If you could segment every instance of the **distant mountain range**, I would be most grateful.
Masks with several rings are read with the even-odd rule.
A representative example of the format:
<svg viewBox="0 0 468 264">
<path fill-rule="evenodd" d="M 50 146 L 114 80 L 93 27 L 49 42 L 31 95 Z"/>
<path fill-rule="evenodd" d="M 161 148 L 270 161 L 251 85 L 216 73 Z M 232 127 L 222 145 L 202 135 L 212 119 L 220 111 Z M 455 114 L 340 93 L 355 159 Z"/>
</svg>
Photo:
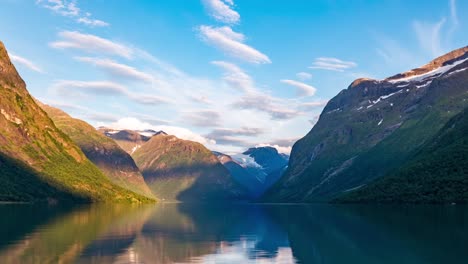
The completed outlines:
<svg viewBox="0 0 468 264">
<path fill-rule="evenodd" d="M 168 134 L 163 131 L 145 130 L 141 131 L 133 130 L 118 130 L 101 127 L 97 129 L 99 131 L 119 144 L 119 146 L 127 152 L 127 153 L 132 154 L 145 143 L 150 140 L 152 136 L 161 134 L 166 135 Z"/>
<path fill-rule="evenodd" d="M 231 155 L 211 151 L 199 143 L 180 139 L 163 131 L 145 130 L 139 131 L 114 129 L 102 127 L 96 129 L 82 120 L 73 118 L 61 110 L 42 104 L 30 96 L 24 83 L 11 62 L 4 46 L 0 41 L 0 202 L 120 202 L 141 203 L 154 202 L 155 198 L 162 201 L 209 202 L 254 200 L 268 202 L 412 203 L 468 203 L 468 47 L 461 48 L 438 58 L 419 68 L 381 80 L 358 79 L 328 102 L 317 123 L 308 134 L 294 145 L 290 157 L 271 147 L 251 148 L 241 154 Z"/>
<path fill-rule="evenodd" d="M 279 179 L 287 167 L 289 156 L 279 153 L 275 148 L 269 147 L 258 147 L 254 148 L 251 148 L 243 153 L 231 156 L 218 152 L 213 152 L 219 160 L 229 171 L 234 179 L 248 189 L 252 197 L 256 198 L 260 196 L 272 185 Z"/>
<path fill-rule="evenodd" d="M 317 123 L 310 132 L 293 146 L 288 169 L 285 174 L 263 197 L 263 201 L 284 202 L 302 202 L 329 201 L 344 196 L 343 201 L 371 201 L 431 202 L 468 201 L 466 194 L 468 172 L 465 168 L 467 156 L 461 149 L 464 145 L 464 139 L 460 135 L 466 132 L 464 122 L 465 110 L 468 106 L 468 46 L 449 53 L 436 59 L 424 66 L 383 80 L 358 79 L 328 102 Z M 434 157 L 436 153 L 447 156 Z"/>
</svg>

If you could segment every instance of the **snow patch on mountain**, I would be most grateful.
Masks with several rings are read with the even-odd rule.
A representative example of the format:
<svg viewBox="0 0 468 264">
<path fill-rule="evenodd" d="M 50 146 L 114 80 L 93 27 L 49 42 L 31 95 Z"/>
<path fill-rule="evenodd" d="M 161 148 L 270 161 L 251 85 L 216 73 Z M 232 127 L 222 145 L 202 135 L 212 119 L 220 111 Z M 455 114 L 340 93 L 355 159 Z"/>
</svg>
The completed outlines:
<svg viewBox="0 0 468 264">
<path fill-rule="evenodd" d="M 465 68 L 464 68 L 457 70 L 454 71 L 447 74 L 449 75 L 446 76 L 451 76 L 451 75 L 459 73 L 464 71 L 468 69 L 468 67 L 467 67 Z"/>
<path fill-rule="evenodd" d="M 256 162 L 254 158 L 244 154 L 234 154 L 236 155 L 232 155 L 231 157 L 234 161 L 240 165 L 245 168 L 255 168 L 262 169 L 263 167 L 257 163 Z"/>
<path fill-rule="evenodd" d="M 437 68 L 422 74 L 396 79 L 387 79 L 388 82 L 395 84 L 395 83 L 406 82 L 420 82 L 430 78 L 438 77 L 445 73 L 449 71 L 456 66 L 468 60 L 468 58 L 464 58 L 464 59 L 456 61 L 451 64 L 450 64 L 443 66 Z"/>
</svg>

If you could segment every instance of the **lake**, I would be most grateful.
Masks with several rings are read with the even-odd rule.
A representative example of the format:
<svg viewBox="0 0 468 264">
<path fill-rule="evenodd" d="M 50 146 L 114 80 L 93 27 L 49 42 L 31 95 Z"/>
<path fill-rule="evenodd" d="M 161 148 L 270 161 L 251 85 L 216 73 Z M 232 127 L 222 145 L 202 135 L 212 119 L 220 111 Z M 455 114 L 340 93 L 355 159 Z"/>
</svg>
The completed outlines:
<svg viewBox="0 0 468 264">
<path fill-rule="evenodd" d="M 222 205 L 180 204 L 162 204 L 147 206 L 126 206 L 92 205 L 69 208 L 49 206 L 9 204 L 0 206 L 0 263 L 163 263 L 361 263 L 468 263 L 468 206 L 381 206 L 317 205 L 250 205 L 244 204 Z"/>
</svg>

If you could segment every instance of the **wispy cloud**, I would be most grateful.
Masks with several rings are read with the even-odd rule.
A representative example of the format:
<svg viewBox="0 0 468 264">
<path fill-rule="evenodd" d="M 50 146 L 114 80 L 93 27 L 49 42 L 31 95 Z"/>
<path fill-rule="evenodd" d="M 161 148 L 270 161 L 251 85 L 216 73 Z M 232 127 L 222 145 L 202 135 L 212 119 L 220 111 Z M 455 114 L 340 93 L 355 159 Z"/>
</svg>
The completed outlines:
<svg viewBox="0 0 468 264">
<path fill-rule="evenodd" d="M 78 20 L 77 21 L 77 22 L 91 27 L 102 27 L 109 26 L 109 24 L 108 23 L 101 20 L 95 19 L 93 19 L 87 16 L 76 19 Z"/>
<path fill-rule="evenodd" d="M 43 69 L 31 61 L 23 57 L 19 56 L 15 54 L 9 53 L 9 56 L 12 61 L 13 62 L 21 65 L 33 71 L 40 73 L 44 73 Z"/>
<path fill-rule="evenodd" d="M 73 31 L 63 31 L 58 34 L 60 39 L 60 40 L 50 43 L 50 46 L 57 49 L 75 49 L 83 51 L 88 53 L 101 54 L 114 55 L 130 59 L 132 58 L 135 52 L 133 49 L 122 44 L 103 38 L 94 35 L 88 34 L 84 34 L 79 32 Z"/>
<path fill-rule="evenodd" d="M 291 80 L 285 79 L 280 81 L 283 83 L 292 86 L 296 88 L 296 94 L 299 96 L 314 96 L 317 90 L 316 88 L 310 85 L 306 84 L 305 83 L 293 80 Z"/>
<path fill-rule="evenodd" d="M 101 122 L 115 122 L 119 119 L 117 115 L 106 113 L 98 112 L 83 106 L 69 103 L 61 101 L 53 101 L 49 99 L 40 98 L 39 101 L 43 103 L 60 109 L 66 112 L 75 118 L 77 116 L 85 119 L 90 120 Z"/>
<path fill-rule="evenodd" d="M 449 1 L 450 11 L 450 15 L 452 23 L 456 26 L 457 26 L 459 22 L 458 23 L 457 9 L 456 4 L 456 0 L 451 0 Z"/>
<path fill-rule="evenodd" d="M 253 139 L 246 139 L 249 138 L 256 137 L 261 135 L 265 132 L 263 128 L 245 127 L 246 126 L 234 129 L 230 128 L 217 128 L 213 130 L 209 133 L 204 136 L 206 137 L 215 140 L 217 144 L 228 145 L 234 145 L 245 148 L 254 146 Z"/>
<path fill-rule="evenodd" d="M 235 129 L 227 128 L 218 128 L 214 129 L 208 134 L 210 138 L 216 138 L 226 136 L 258 136 L 264 133 L 266 131 L 265 130 L 261 128 L 251 127 L 244 127 L 246 126 L 239 128 Z"/>
<path fill-rule="evenodd" d="M 296 74 L 296 77 L 299 79 L 303 81 L 308 80 L 312 78 L 312 74 L 305 72 L 300 72 Z"/>
<path fill-rule="evenodd" d="M 243 34 L 235 32 L 229 27 L 226 26 L 222 27 L 215 27 L 203 25 L 198 28 L 201 38 L 209 44 L 221 50 L 228 55 L 242 60 L 250 63 L 257 64 L 262 64 L 271 63 L 269 57 L 252 47 L 244 43 L 245 37 Z"/>
<path fill-rule="evenodd" d="M 442 48 L 441 37 L 441 30 L 446 22 L 446 18 L 442 18 L 441 20 L 435 23 L 416 21 L 413 22 L 413 28 L 415 32 L 418 39 L 420 45 L 424 50 L 430 54 L 435 57 L 443 54 L 446 51 Z"/>
<path fill-rule="evenodd" d="M 79 61 L 88 63 L 93 65 L 103 70 L 112 76 L 121 79 L 126 79 L 139 81 L 148 83 L 152 83 L 154 80 L 153 76 L 147 73 L 138 70 L 133 67 L 124 64 L 118 63 L 112 60 L 108 59 L 95 58 L 87 57 L 75 57 L 75 59 Z"/>
<path fill-rule="evenodd" d="M 70 94 L 78 93 L 83 93 L 95 95 L 108 96 L 124 96 L 133 101 L 140 104 L 147 105 L 157 105 L 169 103 L 173 103 L 169 99 L 157 96 L 145 94 L 140 94 L 129 91 L 126 87 L 120 84 L 108 81 L 86 81 L 64 80 L 58 80 L 52 87 L 53 90 L 60 95 L 65 96 L 70 96 Z"/>
<path fill-rule="evenodd" d="M 234 24 L 239 22 L 240 21 L 240 17 L 239 13 L 232 9 L 234 5 L 234 4 L 233 0 L 202 0 L 210 15 L 211 16 L 218 21 L 230 24 Z"/>
<path fill-rule="evenodd" d="M 270 115 L 273 120 L 284 120 L 291 119 L 300 115 L 300 112 L 294 110 L 294 107 L 288 106 L 288 100 L 277 98 L 263 92 L 257 89 L 253 79 L 243 70 L 235 64 L 222 61 L 214 61 L 211 63 L 225 70 L 223 77 L 223 79 L 230 87 L 237 88 L 245 94 L 238 99 L 231 105 L 237 109 L 254 110 L 266 113 Z"/>
<path fill-rule="evenodd" d="M 96 19 L 92 18 L 92 14 L 88 12 L 83 12 L 77 5 L 77 0 L 72 1 L 62 0 L 36 0 L 36 4 L 48 9 L 59 15 L 67 17 L 74 18 L 78 24 L 79 23 L 84 24 L 91 27 L 102 27 L 109 26 L 109 23 Z"/>
<path fill-rule="evenodd" d="M 194 110 L 196 111 L 191 111 L 183 114 L 183 120 L 195 126 L 202 127 L 211 127 L 220 126 L 221 116 L 217 111 L 211 110 Z"/>
<path fill-rule="evenodd" d="M 421 64 L 424 60 L 419 56 L 417 52 L 412 52 L 398 41 L 388 36 L 381 34 L 376 34 L 377 43 L 380 48 L 376 48 L 377 55 L 381 57 L 387 64 L 387 65 L 392 67 L 396 70 L 403 70 L 409 68 L 413 68 Z"/>
<path fill-rule="evenodd" d="M 323 108 L 328 102 L 328 100 L 321 100 L 317 101 L 301 103 L 299 107 L 302 111 L 309 112 L 315 110 L 316 110 L 319 108 Z"/>
<path fill-rule="evenodd" d="M 344 61 L 340 59 L 334 58 L 324 57 L 320 57 L 322 58 L 317 58 L 309 68 L 312 69 L 318 69 L 335 71 L 342 72 L 347 69 L 357 67 L 357 63 L 349 61 Z"/>
<path fill-rule="evenodd" d="M 284 104 L 286 100 L 280 99 L 263 93 L 257 92 L 250 92 L 243 96 L 233 104 L 233 107 L 240 109 L 244 109 L 255 110 L 269 114 L 273 120 L 286 120 L 294 118 L 302 114 L 293 108 Z"/>
<path fill-rule="evenodd" d="M 221 68 L 225 71 L 223 76 L 223 80 L 229 85 L 234 88 L 239 89 L 246 92 L 252 90 L 254 86 L 252 78 L 239 67 L 232 63 L 221 61 L 212 61 L 211 63 Z"/>
</svg>

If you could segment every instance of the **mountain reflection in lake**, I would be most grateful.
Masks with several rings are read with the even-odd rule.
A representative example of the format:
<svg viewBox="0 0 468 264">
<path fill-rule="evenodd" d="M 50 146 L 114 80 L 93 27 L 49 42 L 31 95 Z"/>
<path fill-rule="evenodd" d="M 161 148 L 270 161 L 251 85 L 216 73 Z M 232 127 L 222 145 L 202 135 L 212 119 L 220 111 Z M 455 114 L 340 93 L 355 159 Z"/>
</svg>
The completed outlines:
<svg viewBox="0 0 468 264">
<path fill-rule="evenodd" d="M 424 263 L 466 263 L 468 259 L 468 208 L 456 206 L 411 206 L 405 207 L 379 206 L 289 205 L 241 205 L 160 204 L 155 206 L 113 206 L 105 205 L 83 206 L 72 209 L 26 205 L 0 205 L 0 263 L 204 263 Z"/>
</svg>

